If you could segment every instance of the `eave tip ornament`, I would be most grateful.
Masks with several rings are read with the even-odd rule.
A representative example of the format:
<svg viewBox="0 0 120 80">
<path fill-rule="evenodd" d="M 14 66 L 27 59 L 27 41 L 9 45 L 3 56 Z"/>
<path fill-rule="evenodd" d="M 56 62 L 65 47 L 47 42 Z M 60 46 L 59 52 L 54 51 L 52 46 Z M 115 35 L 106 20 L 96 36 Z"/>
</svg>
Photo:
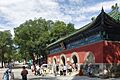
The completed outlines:
<svg viewBox="0 0 120 80">
<path fill-rule="evenodd" d="M 113 11 L 114 10 L 118 10 L 119 8 L 117 4 L 117 3 L 111 7 Z"/>
</svg>

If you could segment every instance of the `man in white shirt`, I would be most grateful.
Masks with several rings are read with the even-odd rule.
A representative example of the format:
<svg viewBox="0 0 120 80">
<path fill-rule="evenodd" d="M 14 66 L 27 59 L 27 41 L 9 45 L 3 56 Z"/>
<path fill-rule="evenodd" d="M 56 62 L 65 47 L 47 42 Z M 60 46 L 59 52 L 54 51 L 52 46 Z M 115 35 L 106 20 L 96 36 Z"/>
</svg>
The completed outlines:
<svg viewBox="0 0 120 80">
<path fill-rule="evenodd" d="M 40 69 L 39 65 L 36 65 L 36 73 L 37 71 L 36 75 L 40 75 Z"/>
<path fill-rule="evenodd" d="M 65 77 L 67 69 L 66 65 L 65 64 L 63 67 L 63 71 Z"/>
</svg>

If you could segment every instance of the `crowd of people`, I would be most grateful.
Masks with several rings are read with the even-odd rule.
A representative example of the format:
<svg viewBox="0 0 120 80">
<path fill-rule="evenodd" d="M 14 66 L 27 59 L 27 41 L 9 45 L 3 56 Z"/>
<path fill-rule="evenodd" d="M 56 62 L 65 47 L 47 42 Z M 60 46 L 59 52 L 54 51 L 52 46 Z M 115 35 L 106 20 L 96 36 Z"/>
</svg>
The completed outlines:
<svg viewBox="0 0 120 80">
<path fill-rule="evenodd" d="M 4 73 L 3 76 L 3 80 L 14 80 L 14 74 L 11 69 L 7 69 Z"/>
<path fill-rule="evenodd" d="M 78 76 L 84 76 L 82 75 L 93 76 L 94 74 L 94 69 L 93 65 L 90 64 L 86 66 L 86 68 L 82 66 L 81 65 L 79 70 L 78 67 L 76 64 L 65 65 L 61 64 L 62 65 L 56 64 L 55 64 L 49 67 L 48 64 L 47 64 L 43 66 L 39 66 L 37 63 L 36 65 L 32 65 L 31 68 L 31 70 L 34 75 L 45 76 L 47 74 L 53 73 L 55 76 L 60 75 L 60 76 L 64 75 L 62 76 L 71 75 L 72 72 L 79 72 L 75 75 Z M 13 65 L 12 67 L 11 63 L 9 66 L 8 64 L 8 69 L 4 72 L 3 79 L 4 80 L 14 80 L 14 74 L 12 70 Z M 21 72 L 21 74 L 22 80 L 27 80 L 27 76 L 28 72 L 25 67 L 26 66 L 21 67 L 23 68 Z M 107 70 L 104 70 L 104 74 L 108 73 L 107 72 Z"/>
<path fill-rule="evenodd" d="M 5 80 L 14 80 L 15 79 L 14 76 L 14 72 L 12 71 L 13 65 L 9 64 L 7 69 L 4 73 L 2 79 Z M 27 80 L 27 77 L 28 71 L 27 71 L 25 66 L 21 67 L 23 68 L 21 72 L 21 74 L 22 80 Z"/>
<path fill-rule="evenodd" d="M 78 69 L 77 66 L 73 66 L 73 65 L 58 65 L 58 64 L 54 64 L 55 65 L 49 66 L 49 65 L 46 65 L 46 67 L 40 66 L 37 63 L 36 65 L 33 65 L 31 66 L 31 70 L 34 75 L 45 76 L 45 75 L 50 73 L 50 74 L 53 73 L 55 76 L 60 75 L 61 76 L 62 75 L 66 76 L 66 74 L 72 75 L 71 74 L 73 71 L 77 71 Z M 48 67 L 47 67 L 48 66 Z"/>
<path fill-rule="evenodd" d="M 5 80 L 14 80 L 14 74 L 12 70 L 13 65 L 11 64 L 10 63 L 7 67 L 9 68 L 4 72 L 3 77 L 2 79 Z"/>
<path fill-rule="evenodd" d="M 83 76 L 83 75 L 92 77 L 93 75 L 94 77 L 94 71 L 95 69 L 93 65 L 91 64 L 87 64 L 86 68 L 84 67 L 82 66 L 84 65 L 79 66 L 75 64 L 65 65 L 57 65 L 57 64 L 52 68 L 54 68 L 53 71 L 55 75 L 55 76 L 59 74 L 60 76 L 63 75 L 63 76 L 70 75 L 75 72 L 75 73 L 78 72 L 76 75 L 77 76 Z"/>
</svg>

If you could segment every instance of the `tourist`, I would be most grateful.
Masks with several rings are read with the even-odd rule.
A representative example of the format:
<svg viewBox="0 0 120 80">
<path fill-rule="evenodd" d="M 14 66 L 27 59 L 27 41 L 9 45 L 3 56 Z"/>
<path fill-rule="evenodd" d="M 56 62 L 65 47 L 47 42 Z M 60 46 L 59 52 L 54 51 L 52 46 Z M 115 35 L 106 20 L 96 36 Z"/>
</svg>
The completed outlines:
<svg viewBox="0 0 120 80">
<path fill-rule="evenodd" d="M 78 69 L 78 66 L 75 64 L 75 71 L 79 70 Z"/>
<path fill-rule="evenodd" d="M 13 64 L 11 62 L 8 66 L 9 69 L 12 69 L 13 68 Z"/>
<path fill-rule="evenodd" d="M 26 66 L 23 66 L 23 70 L 21 72 L 22 80 L 27 80 L 27 76 L 28 72 L 25 67 Z"/>
<path fill-rule="evenodd" d="M 36 66 L 34 65 L 32 65 L 31 68 L 33 74 L 36 75 Z"/>
<path fill-rule="evenodd" d="M 40 69 L 39 65 L 36 65 L 36 75 L 40 75 Z"/>
<path fill-rule="evenodd" d="M 64 76 L 66 76 L 66 72 L 67 68 L 65 64 L 63 67 L 63 72 Z"/>
<path fill-rule="evenodd" d="M 72 65 L 69 65 L 68 70 L 70 76 L 72 72 Z"/>
<path fill-rule="evenodd" d="M 93 74 L 92 66 L 93 65 L 89 64 L 87 70 L 88 76 L 92 76 L 93 75 L 92 72 Z"/>
<path fill-rule="evenodd" d="M 4 72 L 3 77 L 2 79 L 5 80 L 9 80 L 9 69 L 8 69 Z"/>
<path fill-rule="evenodd" d="M 80 69 L 78 74 L 75 75 L 77 76 L 83 76 L 83 71 L 84 70 Z"/>
<path fill-rule="evenodd" d="M 59 65 L 56 65 L 56 69 L 57 75 L 59 70 Z"/>
<path fill-rule="evenodd" d="M 53 67 L 53 71 L 55 76 L 57 76 L 57 74 L 56 71 L 57 73 L 56 68 L 56 63 Z"/>
<path fill-rule="evenodd" d="M 34 74 L 34 65 L 32 65 L 31 68 L 32 73 Z"/>
<path fill-rule="evenodd" d="M 9 70 L 9 80 L 14 80 L 14 72 L 13 74 L 12 70 Z"/>
<path fill-rule="evenodd" d="M 60 65 L 60 76 L 63 75 L 63 65 Z"/>
</svg>

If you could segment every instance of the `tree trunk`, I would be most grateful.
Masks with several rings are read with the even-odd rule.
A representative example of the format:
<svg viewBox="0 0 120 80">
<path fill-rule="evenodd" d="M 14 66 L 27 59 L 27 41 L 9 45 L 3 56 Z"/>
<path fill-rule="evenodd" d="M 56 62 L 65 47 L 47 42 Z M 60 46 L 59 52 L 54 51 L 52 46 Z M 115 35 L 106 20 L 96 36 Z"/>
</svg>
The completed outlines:
<svg viewBox="0 0 120 80">
<path fill-rule="evenodd" d="M 34 57 L 33 53 L 29 53 L 32 58 L 33 62 L 34 67 L 35 65 L 35 55 Z"/>
<path fill-rule="evenodd" d="M 4 64 L 3 66 L 4 62 L 2 59 L 2 69 L 4 66 Z"/>
<path fill-rule="evenodd" d="M 4 66 L 4 54 L 2 54 L 2 69 Z"/>
<path fill-rule="evenodd" d="M 34 70 L 36 75 L 36 71 L 35 60 L 35 55 L 34 57 L 33 53 L 29 53 L 32 58 L 33 62 Z"/>
</svg>

